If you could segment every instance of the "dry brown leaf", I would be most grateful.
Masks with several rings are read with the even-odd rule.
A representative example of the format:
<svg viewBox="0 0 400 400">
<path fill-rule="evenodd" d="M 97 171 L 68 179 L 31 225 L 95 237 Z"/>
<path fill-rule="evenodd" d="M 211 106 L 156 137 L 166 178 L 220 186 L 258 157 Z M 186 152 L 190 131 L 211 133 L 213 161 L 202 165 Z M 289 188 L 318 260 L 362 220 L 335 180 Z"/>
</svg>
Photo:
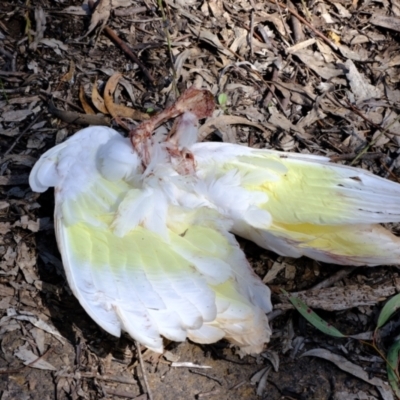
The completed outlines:
<svg viewBox="0 0 400 400">
<path fill-rule="evenodd" d="M 292 131 L 297 133 L 298 134 L 304 139 L 308 140 L 312 139 L 312 135 L 305 131 L 300 125 L 296 125 L 294 124 L 287 118 L 282 114 L 277 112 L 271 112 L 271 116 L 269 117 L 268 122 L 272 125 L 276 127 L 276 129 L 282 130 L 288 132 Z M 275 110 L 271 107 L 271 111 Z"/>
<path fill-rule="evenodd" d="M 205 139 L 209 135 L 217 129 L 219 129 L 219 126 L 236 124 L 253 126 L 260 130 L 264 133 L 268 133 L 268 132 L 263 125 L 249 121 L 249 120 L 243 117 L 228 115 L 219 115 L 221 116 L 213 117 L 209 118 L 199 129 L 198 137 L 200 141 Z"/>
<path fill-rule="evenodd" d="M 190 27 L 190 28 L 195 35 L 201 40 L 209 44 L 214 47 L 220 52 L 226 56 L 231 57 L 232 57 L 232 53 L 224 47 L 217 36 L 213 34 L 209 31 L 205 30 L 198 31 L 196 28 Z"/>
<path fill-rule="evenodd" d="M 36 256 L 34 253 L 30 252 L 28 247 L 25 242 L 22 242 L 18 248 L 17 263 L 22 272 L 27 283 L 32 284 L 38 277 L 35 270 L 33 268 L 36 263 Z"/>
<path fill-rule="evenodd" d="M 343 74 L 343 71 L 335 67 L 335 65 L 325 62 L 322 56 L 319 52 L 313 52 L 312 50 L 304 49 L 293 53 L 293 54 L 299 58 L 305 65 L 310 68 L 323 78 L 328 80 L 332 78 Z"/>
<path fill-rule="evenodd" d="M 11 316 L 16 320 L 23 321 L 27 321 L 36 327 L 54 336 L 58 340 L 62 343 L 65 343 L 65 339 L 61 334 L 54 326 L 50 325 L 38 316 L 31 312 L 22 310 L 17 314 L 16 312 Z"/>
<path fill-rule="evenodd" d="M 86 114 L 95 115 L 96 113 L 88 102 L 86 98 L 85 92 L 83 87 L 81 84 L 79 92 L 79 98 L 82 106 Z"/>
<path fill-rule="evenodd" d="M 370 55 L 366 50 L 362 48 L 357 51 L 355 51 L 344 45 L 338 45 L 338 48 L 344 57 L 352 60 L 359 61 L 365 61 L 369 59 Z"/>
<path fill-rule="evenodd" d="M 360 366 L 353 363 L 349 361 L 345 358 L 339 355 L 332 353 L 328 350 L 320 348 L 310 350 L 301 355 L 302 357 L 306 356 L 310 356 L 319 357 L 330 361 L 342 370 L 351 374 L 361 379 L 370 384 L 375 386 L 382 396 L 383 400 L 394 400 L 392 393 L 387 383 L 376 377 L 370 378 L 367 372 Z"/>
<path fill-rule="evenodd" d="M 299 128 L 303 129 L 313 125 L 316 121 L 321 120 L 322 120 L 327 117 L 326 116 L 323 112 L 318 106 L 317 104 L 314 104 L 313 108 L 309 111 L 305 117 L 304 117 L 298 122 L 296 126 Z M 295 102 L 293 98 L 292 96 L 292 101 Z"/>
<path fill-rule="evenodd" d="M 342 16 L 344 18 L 351 18 L 352 16 L 352 15 L 344 6 L 339 3 L 335 3 L 337 2 L 333 3 L 337 9 L 340 16 Z"/>
<path fill-rule="evenodd" d="M 345 391 L 339 391 L 341 392 L 336 392 L 335 395 L 334 400 L 378 400 L 378 398 L 363 391 L 358 391 L 357 393 L 353 393 Z"/>
<path fill-rule="evenodd" d="M 298 43 L 286 49 L 286 52 L 290 54 L 299 51 L 308 47 L 314 44 L 315 44 L 316 40 L 313 38 L 311 38 Z"/>
<path fill-rule="evenodd" d="M 90 25 L 88 29 L 88 30 L 84 36 L 86 36 L 92 32 L 100 22 L 101 24 L 101 29 L 105 26 L 109 18 L 112 9 L 111 0 L 99 0 L 93 13 L 91 17 Z"/>
<path fill-rule="evenodd" d="M 321 40 L 316 40 L 317 47 L 324 59 L 326 63 L 331 63 L 335 61 L 335 56 L 333 52 L 331 47 Z"/>
<path fill-rule="evenodd" d="M 6 235 L 10 230 L 11 226 L 10 222 L 0 222 L 0 235 Z"/>
<path fill-rule="evenodd" d="M 83 4 L 80 6 L 70 6 L 61 11 L 61 12 L 65 14 L 76 15 L 85 16 L 90 14 L 89 8 L 87 4 Z"/>
<path fill-rule="evenodd" d="M 176 57 L 175 62 L 175 63 L 176 78 L 178 82 L 179 80 L 182 75 L 183 64 L 186 63 L 187 60 L 191 58 L 195 58 L 201 55 L 201 51 L 199 49 L 195 48 L 190 48 L 192 49 L 186 49 L 183 51 Z"/>
<path fill-rule="evenodd" d="M 58 369 L 54 367 L 54 366 L 40 357 L 34 354 L 31 350 L 27 349 L 28 343 L 26 343 L 19 347 L 14 353 L 15 356 L 22 360 L 23 364 L 33 368 L 34 368 L 54 371 Z"/>
<path fill-rule="evenodd" d="M 375 13 L 369 21 L 372 24 L 381 27 L 393 30 L 399 32 L 400 32 L 400 18 L 398 17 L 394 17 L 376 14 Z"/>
<path fill-rule="evenodd" d="M 357 102 L 360 102 L 374 98 L 380 98 L 382 94 L 379 88 L 369 83 L 364 76 L 359 73 L 354 63 L 349 58 L 345 64 L 345 65 L 348 70 L 346 76 L 349 81 L 352 92 L 354 95 Z"/>
<path fill-rule="evenodd" d="M 243 45 L 244 47 L 244 51 L 247 51 L 248 47 L 248 42 L 247 37 L 248 39 L 248 31 L 244 29 L 238 27 L 234 29 L 235 37 L 235 39 L 232 43 L 229 48 L 234 53 L 241 49 Z"/>
<path fill-rule="evenodd" d="M 45 351 L 45 333 L 41 330 L 35 327 L 31 329 L 30 328 L 30 332 L 35 341 L 35 343 L 38 349 L 40 354 L 43 354 Z"/>
<path fill-rule="evenodd" d="M 280 13 L 276 12 L 277 13 L 270 14 L 264 11 L 261 11 L 259 21 L 265 22 L 266 21 L 271 22 L 279 33 L 281 35 L 284 37 L 287 37 L 287 34 L 291 32 L 290 28 L 289 27 L 284 21 L 281 16 Z"/>
<path fill-rule="evenodd" d="M 310 307 L 331 311 L 344 310 L 360 306 L 368 306 L 375 305 L 380 302 L 397 293 L 396 285 L 400 284 L 399 279 L 393 284 L 385 284 L 379 287 L 373 288 L 367 285 L 349 285 L 342 287 L 334 287 L 315 290 L 309 290 L 290 294 L 298 297 Z M 292 304 L 287 300 L 286 296 L 280 295 L 279 297 L 282 303 L 275 305 L 275 309 L 289 309 L 293 308 Z"/>
<path fill-rule="evenodd" d="M 36 28 L 34 41 L 30 44 L 29 48 L 35 51 L 36 51 L 38 45 L 44 37 L 44 32 L 46 29 L 46 15 L 42 7 L 37 7 L 34 12 Z"/>
<path fill-rule="evenodd" d="M 218 18 L 222 15 L 224 11 L 223 6 L 223 2 L 220 0 L 210 0 L 208 1 L 207 2 L 209 7 L 213 15 L 213 16 Z"/>
<path fill-rule="evenodd" d="M 173 1 L 171 0 L 165 0 L 166 3 L 170 6 L 177 10 L 181 15 L 187 18 L 196 24 L 201 24 L 202 22 L 202 21 L 191 13 L 186 11 L 180 6 Z"/>
<path fill-rule="evenodd" d="M 71 60 L 70 63 L 69 69 L 67 73 L 61 78 L 61 82 L 68 82 L 72 81 L 74 76 L 75 70 L 75 64 L 73 60 Z"/>
<path fill-rule="evenodd" d="M 93 86 L 92 91 L 92 95 L 91 99 L 94 105 L 101 113 L 105 114 L 109 114 L 109 113 L 104 103 L 104 99 L 103 99 L 98 91 L 97 86 L 97 80 L 96 80 Z"/>
<path fill-rule="evenodd" d="M 32 110 L 28 109 L 24 109 L 22 110 L 12 110 L 4 112 L 0 117 L 0 121 L 13 122 L 18 122 L 22 121 L 32 114 Z"/>
<path fill-rule="evenodd" d="M 123 74 L 117 73 L 110 77 L 106 84 L 104 92 L 104 103 L 107 109 L 113 118 L 121 117 L 128 118 L 141 121 L 149 119 L 149 115 L 123 105 L 118 105 L 114 103 L 113 98 L 113 94 L 118 84 L 118 82 L 121 78 Z"/>
<path fill-rule="evenodd" d="M 61 41 L 56 39 L 52 39 L 44 38 L 40 40 L 40 43 L 45 45 L 53 49 L 56 54 L 61 55 L 61 50 L 66 51 L 68 51 L 68 45 L 67 45 Z"/>
<path fill-rule="evenodd" d="M 0 297 L 2 297 L 13 296 L 15 293 L 15 289 L 11 287 L 1 284 L 0 285 Z"/>
<path fill-rule="evenodd" d="M 283 261 L 277 260 L 279 261 L 274 262 L 274 263 L 271 268 L 265 276 L 264 275 L 263 282 L 265 283 L 269 283 L 274 280 L 281 270 L 285 269 L 289 264 Z"/>
</svg>

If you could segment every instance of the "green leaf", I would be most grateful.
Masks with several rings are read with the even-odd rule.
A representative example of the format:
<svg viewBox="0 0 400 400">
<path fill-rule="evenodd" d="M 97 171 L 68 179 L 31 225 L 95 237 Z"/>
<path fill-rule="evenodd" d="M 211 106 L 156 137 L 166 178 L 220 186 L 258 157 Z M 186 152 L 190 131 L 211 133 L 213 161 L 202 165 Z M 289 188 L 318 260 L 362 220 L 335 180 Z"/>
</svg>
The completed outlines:
<svg viewBox="0 0 400 400">
<path fill-rule="evenodd" d="M 378 329 L 384 325 L 399 308 L 400 310 L 400 293 L 390 299 L 385 305 L 381 311 L 378 320 L 377 325 L 377 329 Z"/>
<path fill-rule="evenodd" d="M 387 356 L 387 368 L 388 380 L 393 390 L 398 398 L 400 398 L 400 392 L 398 374 L 399 353 L 400 351 L 400 340 L 397 340 L 389 349 Z"/>
<path fill-rule="evenodd" d="M 322 332 L 331 336 L 341 338 L 348 337 L 343 334 L 333 326 L 325 321 L 320 317 L 299 298 L 291 296 L 293 297 L 289 297 L 289 300 L 301 315 L 310 323 L 316 328 Z M 283 293 L 287 294 L 286 292 Z"/>
<path fill-rule="evenodd" d="M 224 108 L 226 107 L 227 101 L 228 99 L 226 94 L 225 93 L 221 93 L 218 97 L 218 102 L 221 107 Z"/>
</svg>

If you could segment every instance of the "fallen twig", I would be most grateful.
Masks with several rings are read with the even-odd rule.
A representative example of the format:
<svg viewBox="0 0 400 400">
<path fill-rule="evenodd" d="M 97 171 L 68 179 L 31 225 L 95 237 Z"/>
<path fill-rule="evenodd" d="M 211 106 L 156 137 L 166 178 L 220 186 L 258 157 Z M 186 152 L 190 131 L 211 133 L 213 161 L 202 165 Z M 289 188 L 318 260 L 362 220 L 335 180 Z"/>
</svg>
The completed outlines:
<svg viewBox="0 0 400 400">
<path fill-rule="evenodd" d="M 222 386 L 223 386 L 223 382 L 219 379 L 215 377 L 209 375 L 205 373 L 200 371 L 194 370 L 189 369 L 190 372 L 194 374 L 203 376 L 209 379 L 213 380 L 217 382 Z"/>
<path fill-rule="evenodd" d="M 288 7 L 284 4 L 277 2 L 279 1 L 273 0 L 268 0 L 272 3 L 276 5 L 282 9 L 284 9 L 288 11 L 309 28 L 319 37 L 323 40 L 336 51 L 338 50 L 338 46 L 335 45 L 331 40 L 318 30 L 311 24 L 305 19 L 298 14 L 297 11 L 293 10 L 292 8 Z"/>
<path fill-rule="evenodd" d="M 104 32 L 119 46 L 132 61 L 136 63 L 145 75 L 152 85 L 154 85 L 155 81 L 153 77 L 149 71 L 140 60 L 132 51 L 126 43 L 121 39 L 119 37 L 110 27 L 106 26 L 104 28 Z"/>
<path fill-rule="evenodd" d="M 23 136 L 27 133 L 43 114 L 43 110 L 42 109 L 36 116 L 33 121 L 29 124 L 27 128 L 22 131 L 16 138 L 9 148 L 4 152 L 3 156 L 0 160 L 1 163 L 2 159 L 2 158 L 9 154 L 14 148 L 22 137 Z"/>
<path fill-rule="evenodd" d="M 153 398 L 149 383 L 148 382 L 147 376 L 144 365 L 143 358 L 142 356 L 139 342 L 135 341 L 135 345 L 136 347 L 139 360 L 142 372 L 143 378 L 145 385 L 148 397 L 149 400 L 153 400 Z"/>
<path fill-rule="evenodd" d="M 356 268 L 354 267 L 347 267 L 338 271 L 323 281 L 315 285 L 310 289 L 312 290 L 316 290 L 330 287 L 330 286 L 351 274 Z"/>
<path fill-rule="evenodd" d="M 275 86 L 274 84 L 270 84 L 269 88 L 268 86 L 268 91 L 266 97 L 265 97 L 263 102 L 265 107 L 269 107 L 268 106 L 273 96 L 275 97 Z M 272 74 L 271 81 L 273 82 L 277 80 L 279 75 L 279 71 L 278 69 L 274 67 L 273 72 L 273 76 Z M 285 111 L 283 110 L 282 110 L 283 112 Z"/>
<path fill-rule="evenodd" d="M 357 161 L 368 151 L 370 147 L 374 145 L 383 134 L 391 139 L 393 139 L 387 135 L 400 136 L 400 134 L 394 133 L 389 131 L 390 127 L 400 119 L 400 115 L 396 118 L 385 128 L 380 126 L 376 124 L 365 116 L 359 109 L 352 104 L 346 99 L 344 99 L 348 106 L 352 111 L 363 119 L 369 124 L 373 127 L 381 132 L 375 139 L 366 145 L 363 149 L 355 158 L 350 165 L 353 165 Z"/>
<path fill-rule="evenodd" d="M 52 99 L 50 99 L 48 103 L 48 111 L 53 115 L 65 122 L 70 124 L 89 125 L 95 125 L 110 126 L 110 119 L 107 117 L 99 115 L 92 115 L 75 112 L 61 110 L 56 108 Z"/>
<path fill-rule="evenodd" d="M 331 156 L 330 159 L 331 162 L 346 161 L 353 160 L 358 155 L 355 153 L 349 153 L 347 154 L 342 154 Z M 386 155 L 384 154 L 379 152 L 375 152 L 373 153 L 364 154 L 358 159 L 372 159 L 370 160 L 379 159 Z"/>
<path fill-rule="evenodd" d="M 211 390 L 213 391 L 205 392 L 197 394 L 197 398 L 203 398 L 213 396 L 220 393 L 220 389 L 216 388 L 216 389 Z"/>
</svg>

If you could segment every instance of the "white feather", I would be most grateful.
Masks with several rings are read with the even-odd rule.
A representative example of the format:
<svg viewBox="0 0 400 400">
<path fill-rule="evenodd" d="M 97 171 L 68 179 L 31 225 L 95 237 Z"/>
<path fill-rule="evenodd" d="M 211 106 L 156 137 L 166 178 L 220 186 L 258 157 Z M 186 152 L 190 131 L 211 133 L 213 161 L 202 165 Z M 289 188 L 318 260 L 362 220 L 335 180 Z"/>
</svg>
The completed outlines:
<svg viewBox="0 0 400 400">
<path fill-rule="evenodd" d="M 41 192 L 50 186 L 56 186 L 56 234 L 68 281 L 73 292 L 91 317 L 111 334 L 118 335 L 122 329 L 155 352 L 163 349 L 161 335 L 178 342 L 188 337 L 200 343 L 210 343 L 225 337 L 240 346 L 243 352 L 260 352 L 271 333 L 265 313 L 271 311 L 270 291 L 254 273 L 232 233 L 236 233 L 280 254 L 293 257 L 304 255 L 323 261 L 357 265 L 400 262 L 400 239 L 375 223 L 400 220 L 400 185 L 377 177 L 365 171 L 329 163 L 328 158 L 252 149 L 227 143 L 195 143 L 196 117 L 186 112 L 177 125 L 176 133 L 166 144 L 165 137 L 157 136 L 147 139 L 150 160 L 141 160 L 132 147 L 130 141 L 109 128 L 93 127 L 82 130 L 68 140 L 45 153 L 32 170 L 30 181 L 32 189 Z M 183 175 L 174 169 L 180 158 L 175 159 L 172 150 L 192 151 L 196 173 Z"/>
</svg>

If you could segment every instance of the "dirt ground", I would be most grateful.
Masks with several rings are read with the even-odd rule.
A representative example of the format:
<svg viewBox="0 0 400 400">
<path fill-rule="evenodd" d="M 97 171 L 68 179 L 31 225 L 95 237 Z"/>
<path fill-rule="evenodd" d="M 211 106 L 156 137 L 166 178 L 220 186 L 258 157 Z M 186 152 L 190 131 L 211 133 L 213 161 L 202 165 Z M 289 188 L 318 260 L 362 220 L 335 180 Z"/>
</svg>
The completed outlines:
<svg viewBox="0 0 400 400">
<path fill-rule="evenodd" d="M 239 358 L 235 347 L 226 342 L 206 346 L 189 343 L 168 343 L 163 357 L 142 349 L 145 371 L 140 368 L 135 345 L 128 337 L 115 338 L 102 331 L 83 310 L 68 287 L 53 234 L 53 193 L 33 194 L 28 185 L 28 173 L 41 154 L 88 124 L 114 124 L 98 110 L 106 81 L 117 71 L 125 77 L 114 93 L 114 102 L 143 112 L 156 111 L 175 101 L 175 93 L 193 84 L 210 90 L 219 104 L 214 123 L 202 131 L 204 139 L 242 143 L 254 147 L 327 155 L 334 161 L 365 168 L 391 180 L 398 180 L 400 119 L 399 59 L 400 1 L 309 1 L 280 4 L 266 0 L 167 0 L 162 11 L 155 0 L 101 0 L 94 12 L 79 0 L 1 0 L 0 5 L 0 399 L 148 399 L 147 385 L 154 400 L 207 399 L 251 399 L 348 400 L 395 399 L 387 383 L 386 365 L 382 357 L 400 331 L 398 317 L 380 331 L 376 341 L 382 355 L 371 346 L 372 333 L 384 301 L 399 291 L 399 267 L 345 269 L 304 259 L 297 260 L 279 257 L 244 240 L 239 240 L 257 274 L 271 287 L 276 308 L 270 316 L 274 337 L 260 356 Z M 325 319 L 347 335 L 364 334 L 363 341 L 349 337 L 338 339 L 323 334 L 306 322 L 281 294 L 281 288 L 299 295 Z M 323 348 L 331 361 L 304 353 Z M 344 358 L 334 365 L 332 353 Z M 388 227 L 397 233 L 400 229 L 395 225 Z M 193 363 L 175 367 L 173 363 Z M 92 95 L 93 86 L 101 93 Z"/>
</svg>

